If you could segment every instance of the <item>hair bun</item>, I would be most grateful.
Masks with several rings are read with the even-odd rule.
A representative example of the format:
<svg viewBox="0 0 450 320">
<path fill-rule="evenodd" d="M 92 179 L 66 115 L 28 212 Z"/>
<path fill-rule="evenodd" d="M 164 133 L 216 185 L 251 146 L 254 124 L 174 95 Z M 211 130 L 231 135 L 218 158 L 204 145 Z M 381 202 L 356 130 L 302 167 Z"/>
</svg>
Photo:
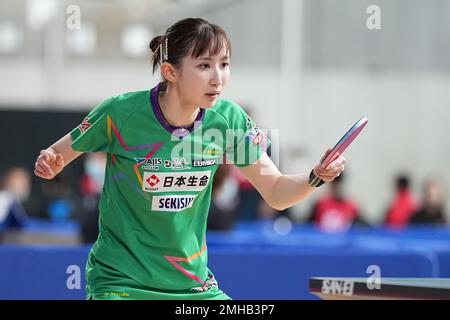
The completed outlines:
<svg viewBox="0 0 450 320">
<path fill-rule="evenodd" d="M 154 53 L 158 48 L 162 41 L 163 36 L 156 36 L 150 41 L 149 46 L 150 50 Z"/>
</svg>

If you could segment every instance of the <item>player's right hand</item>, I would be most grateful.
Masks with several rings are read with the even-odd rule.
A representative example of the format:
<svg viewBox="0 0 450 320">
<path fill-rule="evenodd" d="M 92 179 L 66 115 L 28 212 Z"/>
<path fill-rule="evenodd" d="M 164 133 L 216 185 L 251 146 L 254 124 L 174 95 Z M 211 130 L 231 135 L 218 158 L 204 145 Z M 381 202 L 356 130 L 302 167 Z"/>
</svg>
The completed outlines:
<svg viewBox="0 0 450 320">
<path fill-rule="evenodd" d="M 331 182 L 343 172 L 345 168 L 346 159 L 338 153 L 335 155 L 331 163 L 329 163 L 326 168 L 322 164 L 324 160 L 333 149 L 329 148 L 321 159 L 320 163 L 314 168 L 314 174 L 326 182 Z"/>
<path fill-rule="evenodd" d="M 64 166 L 64 159 L 61 153 L 57 153 L 52 149 L 50 148 L 45 150 L 41 150 L 35 164 L 35 168 L 34 172 L 36 176 L 46 179 L 52 179 L 63 170 Z"/>
</svg>

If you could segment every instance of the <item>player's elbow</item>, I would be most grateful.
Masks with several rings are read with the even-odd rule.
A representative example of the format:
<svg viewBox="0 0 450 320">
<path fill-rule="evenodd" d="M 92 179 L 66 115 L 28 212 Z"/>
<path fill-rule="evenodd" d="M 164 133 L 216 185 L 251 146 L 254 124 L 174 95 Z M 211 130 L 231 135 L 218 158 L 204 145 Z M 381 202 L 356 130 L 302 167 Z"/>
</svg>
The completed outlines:
<svg viewBox="0 0 450 320">
<path fill-rule="evenodd" d="M 266 188 L 266 192 L 262 195 L 268 206 L 269 206 L 273 209 L 278 211 L 282 211 L 288 208 L 289 206 L 284 203 L 283 204 L 282 198 L 277 191 L 279 190 L 278 182 L 279 182 L 281 175 L 273 182 L 273 183 L 270 188 Z"/>
<path fill-rule="evenodd" d="M 265 200 L 268 206 L 269 206 L 273 209 L 278 211 L 282 211 L 288 208 L 290 206 L 286 206 L 285 204 L 280 203 L 276 201 L 270 200 L 271 201 Z"/>
<path fill-rule="evenodd" d="M 287 205 L 275 205 L 277 206 L 272 206 L 272 208 L 278 211 L 283 211 L 289 208 L 291 206 Z"/>
</svg>

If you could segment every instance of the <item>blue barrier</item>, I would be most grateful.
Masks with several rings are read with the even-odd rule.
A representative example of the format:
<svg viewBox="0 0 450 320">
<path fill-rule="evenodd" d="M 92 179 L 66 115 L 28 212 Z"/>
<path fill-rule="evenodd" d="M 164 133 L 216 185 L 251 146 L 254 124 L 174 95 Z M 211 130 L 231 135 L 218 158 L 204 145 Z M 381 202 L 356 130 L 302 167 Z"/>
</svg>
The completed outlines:
<svg viewBox="0 0 450 320">
<path fill-rule="evenodd" d="M 445 251 L 443 250 L 436 253 L 439 267 L 439 277 L 448 278 L 450 278 L 450 249 L 449 249 Z"/>
<path fill-rule="evenodd" d="M 87 256 L 90 246 L 67 246 L 63 247 L 41 246 L 25 246 L 8 245 L 0 247 L 0 299 L 85 299 L 85 294 L 84 289 L 85 285 L 84 272 L 84 268 Z M 80 284 L 79 288 L 69 289 L 67 283 L 73 273 L 71 266 L 75 266 L 79 267 L 80 275 Z"/>
<path fill-rule="evenodd" d="M 209 267 L 214 273 L 222 289 L 234 299 L 317 299 L 308 290 L 308 278 L 318 276 L 351 277 L 368 277 L 367 268 L 371 265 L 376 265 L 380 268 L 382 277 L 450 277 L 450 235 L 447 229 L 422 229 L 406 230 L 402 232 L 382 229 L 356 229 L 344 234 L 325 234 L 306 226 L 295 226 L 289 235 L 283 236 L 274 232 L 268 224 L 245 226 L 240 225 L 233 232 L 208 232 L 207 236 L 209 256 Z M 0 247 L 0 299 L 85 299 L 84 267 L 90 246 L 79 246 L 5 245 Z M 80 283 L 74 282 L 74 275 L 78 272 Z"/>
<path fill-rule="evenodd" d="M 290 249 L 230 249 L 210 248 L 209 253 L 209 266 L 216 276 L 222 289 L 235 299 L 315 299 L 308 292 L 307 283 L 310 276 L 334 276 L 367 277 L 366 268 L 371 265 L 379 266 L 384 277 L 437 277 L 435 258 L 416 252 L 370 252 L 366 250 L 347 252 L 338 252 L 328 249 L 319 250 L 315 249 L 294 250 Z M 5 246 L 0 248 L 0 299 L 84 299 L 84 267 L 89 247 L 53 247 L 30 246 L 25 247 Z M 78 267 L 81 279 L 80 286 L 74 289 L 71 277 L 75 271 L 73 266 Z"/>
</svg>

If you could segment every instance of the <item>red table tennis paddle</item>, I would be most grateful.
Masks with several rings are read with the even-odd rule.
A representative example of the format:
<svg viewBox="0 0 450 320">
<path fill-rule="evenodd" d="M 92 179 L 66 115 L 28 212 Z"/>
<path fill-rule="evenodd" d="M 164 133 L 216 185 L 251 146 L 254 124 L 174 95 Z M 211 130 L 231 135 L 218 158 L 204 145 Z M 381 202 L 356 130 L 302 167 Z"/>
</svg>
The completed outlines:
<svg viewBox="0 0 450 320">
<path fill-rule="evenodd" d="M 368 121 L 367 117 L 363 117 L 350 128 L 332 149 L 327 155 L 321 163 L 324 169 L 334 160 L 340 155 L 342 155 L 347 148 L 360 133 L 366 125 Z M 322 179 L 315 175 L 314 170 L 311 170 L 309 178 L 309 184 L 314 187 L 318 187 L 325 183 Z"/>
<path fill-rule="evenodd" d="M 352 126 L 344 135 L 332 149 L 322 162 L 323 167 L 325 168 L 334 160 L 340 155 L 342 155 L 347 148 L 360 133 L 366 125 L 368 121 L 367 117 L 363 117 Z"/>
</svg>

